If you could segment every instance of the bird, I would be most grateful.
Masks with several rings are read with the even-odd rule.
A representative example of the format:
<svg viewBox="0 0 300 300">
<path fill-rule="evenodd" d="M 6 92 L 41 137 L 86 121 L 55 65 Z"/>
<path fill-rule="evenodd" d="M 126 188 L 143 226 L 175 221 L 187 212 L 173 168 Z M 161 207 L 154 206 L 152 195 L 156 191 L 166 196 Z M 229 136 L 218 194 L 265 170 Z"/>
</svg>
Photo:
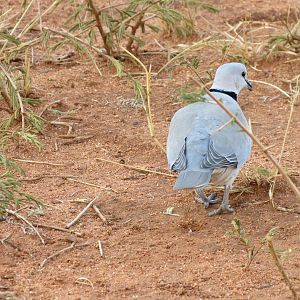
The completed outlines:
<svg viewBox="0 0 300 300">
<path fill-rule="evenodd" d="M 209 216 L 225 213 L 231 213 L 235 211 L 229 204 L 229 192 L 240 170 L 250 157 L 252 146 L 252 140 L 216 102 L 206 93 L 201 101 L 184 106 L 176 112 L 171 120 L 167 140 L 167 155 L 168 165 L 171 171 L 178 173 L 177 179 L 173 188 L 174 190 L 185 189 L 195 189 L 195 200 L 203 204 L 206 209 L 212 204 L 219 202 L 215 192 L 208 196 L 204 193 L 203 189 L 210 183 L 216 186 L 224 186 L 224 194 L 220 206 L 216 209 L 209 212 Z M 246 87 L 251 91 L 253 87 L 247 76 L 247 70 L 244 64 L 235 62 L 222 64 L 216 71 L 212 86 L 209 91 L 212 95 L 220 100 L 225 106 L 247 129 L 251 130 L 246 118 L 242 111 L 238 101 L 238 95 L 242 89 Z"/>
</svg>

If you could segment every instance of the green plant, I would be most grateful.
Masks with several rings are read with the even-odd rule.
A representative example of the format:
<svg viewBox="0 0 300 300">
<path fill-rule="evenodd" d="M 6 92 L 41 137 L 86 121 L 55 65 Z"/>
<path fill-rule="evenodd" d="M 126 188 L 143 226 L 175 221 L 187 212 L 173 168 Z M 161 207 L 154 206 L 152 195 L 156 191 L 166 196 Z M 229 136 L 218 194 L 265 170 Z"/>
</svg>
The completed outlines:
<svg viewBox="0 0 300 300">
<path fill-rule="evenodd" d="M 42 146 L 37 138 L 36 134 L 42 131 L 44 123 L 43 119 L 36 114 L 31 108 L 32 107 L 40 103 L 39 99 L 25 98 L 26 93 L 23 88 L 29 79 L 27 79 L 29 75 L 25 72 L 24 78 L 26 78 L 20 88 L 18 86 L 18 79 L 17 74 L 18 70 L 13 70 L 4 64 L 0 64 L 0 91 L 2 99 L 0 97 L 0 104 L 2 101 L 2 109 L 8 113 L 8 116 L 3 119 L 0 124 L 0 144 L 2 147 L 6 146 L 10 138 L 20 138 L 32 143 L 40 149 Z M 29 88 L 27 84 L 25 88 Z"/>
<path fill-rule="evenodd" d="M 269 231 L 264 240 L 268 247 L 275 264 L 279 271 L 286 285 L 287 285 L 291 292 L 294 300 L 299 300 L 300 298 L 292 282 L 287 274 L 284 269 L 280 259 L 280 256 L 287 253 L 287 251 L 280 253 L 274 248 L 273 242 L 273 238 L 274 234 L 278 231 L 278 228 L 274 228 Z M 288 252 L 292 252 L 290 250 L 290 248 Z"/>
<path fill-rule="evenodd" d="M 230 236 L 237 238 L 242 244 L 244 246 L 247 253 L 247 263 L 244 269 L 248 269 L 253 261 L 264 245 L 262 241 L 259 246 L 252 245 L 250 239 L 247 235 L 245 231 L 241 226 L 240 220 L 238 219 L 233 219 L 231 222 L 233 229 L 227 231 L 227 235 Z"/>
<path fill-rule="evenodd" d="M 6 214 L 6 209 L 10 209 L 13 207 L 18 208 L 22 203 L 27 202 L 32 202 L 40 206 L 40 204 L 37 199 L 21 190 L 21 185 L 19 180 L 15 178 L 15 173 L 22 175 L 24 175 L 24 171 L 14 162 L 8 159 L 0 152 L 0 167 L 4 170 L 0 177 L 0 216 Z"/>
<path fill-rule="evenodd" d="M 273 52 L 276 51 L 283 52 L 287 52 L 291 51 L 295 53 L 299 53 L 300 49 L 300 20 L 298 19 L 290 28 L 288 24 L 286 23 L 285 22 L 286 33 L 279 35 L 274 36 L 269 39 L 269 43 Z"/>
<path fill-rule="evenodd" d="M 242 229 L 241 223 L 239 219 L 236 218 L 231 221 L 232 227 L 234 228 L 226 232 L 227 235 L 235 238 L 239 240 L 244 247 L 247 253 L 247 263 L 244 269 L 248 269 L 256 257 L 263 249 L 266 245 L 269 249 L 271 254 L 274 259 L 277 266 L 282 274 L 285 274 L 281 264 L 279 258 L 288 254 L 291 252 L 291 249 L 275 249 L 272 243 L 272 238 L 278 231 L 278 227 L 271 228 L 265 236 L 260 241 L 258 246 L 253 244 L 243 228 Z M 289 281 L 288 285 L 291 286 L 291 284 Z"/>
<path fill-rule="evenodd" d="M 207 100 L 203 97 L 205 94 L 205 93 L 203 89 L 195 88 L 193 84 L 188 83 L 188 84 L 181 86 L 179 89 L 175 90 L 174 101 L 177 102 L 183 102 L 187 104 L 193 103 L 201 101 L 202 102 L 203 102 Z"/>
<path fill-rule="evenodd" d="M 118 5 L 109 5 L 100 9 L 97 8 L 93 0 L 86 0 L 85 4 L 73 2 L 74 11 L 71 16 L 67 19 L 66 24 L 71 26 L 69 30 L 70 33 L 75 33 L 82 36 L 84 33 L 92 46 L 97 40 L 96 30 L 98 30 L 103 43 L 106 54 L 110 56 L 120 56 L 120 45 L 124 45 L 126 49 L 130 52 L 137 54 L 139 47 L 145 44 L 142 35 L 148 30 L 155 32 L 161 31 L 164 27 L 164 31 L 170 34 L 173 33 L 181 37 L 185 37 L 194 33 L 194 23 L 189 14 L 184 14 L 176 9 L 172 8 L 173 1 L 151 0 L 131 0 L 128 4 L 122 3 Z M 159 20 L 156 23 L 152 20 Z"/>
</svg>

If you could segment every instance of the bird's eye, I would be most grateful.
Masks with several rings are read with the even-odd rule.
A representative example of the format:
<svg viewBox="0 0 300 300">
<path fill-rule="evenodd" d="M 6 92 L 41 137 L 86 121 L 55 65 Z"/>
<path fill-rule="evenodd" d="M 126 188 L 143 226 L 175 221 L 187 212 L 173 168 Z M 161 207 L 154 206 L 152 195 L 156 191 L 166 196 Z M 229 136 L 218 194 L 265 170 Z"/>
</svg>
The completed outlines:
<svg viewBox="0 0 300 300">
<path fill-rule="evenodd" d="M 241 75 L 244 77 L 245 77 L 246 73 L 244 72 L 243 71 Z"/>
</svg>

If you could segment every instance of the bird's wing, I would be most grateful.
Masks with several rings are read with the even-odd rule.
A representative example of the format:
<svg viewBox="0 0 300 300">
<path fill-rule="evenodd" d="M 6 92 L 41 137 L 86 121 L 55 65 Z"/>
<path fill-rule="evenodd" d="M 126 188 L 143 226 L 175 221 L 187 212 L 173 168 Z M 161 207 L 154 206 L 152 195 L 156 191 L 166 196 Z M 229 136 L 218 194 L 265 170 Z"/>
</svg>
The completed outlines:
<svg viewBox="0 0 300 300">
<path fill-rule="evenodd" d="M 191 133 L 196 125 L 197 121 L 199 118 L 199 109 L 202 110 L 202 109 L 207 110 L 208 103 L 193 103 L 182 108 L 175 113 L 172 119 L 170 124 L 168 137 L 167 142 L 167 156 L 169 167 L 174 170 L 180 171 L 186 167 L 186 139 Z"/>
<path fill-rule="evenodd" d="M 170 166 L 170 168 L 172 171 L 179 172 L 185 169 L 186 169 L 187 162 L 186 155 L 186 143 L 185 141 L 179 153 L 177 158 L 174 163 Z"/>
<path fill-rule="evenodd" d="M 212 169 L 230 167 L 237 167 L 238 163 L 238 159 L 233 147 L 231 146 L 232 140 L 225 137 L 220 134 L 211 134 L 209 140 L 209 144 L 206 155 L 204 157 L 200 165 L 200 168 L 208 169 Z"/>
<path fill-rule="evenodd" d="M 239 167 L 246 162 L 250 155 L 252 143 L 249 137 L 235 124 L 229 124 L 220 129 L 230 118 L 223 110 L 214 104 L 208 103 L 195 103 L 178 110 L 171 121 L 167 145 L 167 152 L 169 167 L 175 171 L 182 171 L 190 167 L 194 170 L 196 167 L 200 168 L 211 169 L 230 166 L 235 167 Z M 231 110 L 243 124 L 248 126 L 245 118 L 238 104 L 234 102 Z M 189 162 L 193 162 L 191 166 Z"/>
</svg>

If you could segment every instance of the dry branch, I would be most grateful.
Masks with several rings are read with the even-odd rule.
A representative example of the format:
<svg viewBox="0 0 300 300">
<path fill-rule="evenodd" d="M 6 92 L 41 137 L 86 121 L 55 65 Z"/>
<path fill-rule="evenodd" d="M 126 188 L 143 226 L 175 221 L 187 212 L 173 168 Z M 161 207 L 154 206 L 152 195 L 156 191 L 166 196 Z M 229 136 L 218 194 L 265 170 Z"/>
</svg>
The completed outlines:
<svg viewBox="0 0 300 300">
<path fill-rule="evenodd" d="M 96 158 L 97 161 L 101 161 L 113 164 L 127 168 L 135 170 L 141 172 L 153 173 L 158 175 L 162 175 L 164 176 L 176 178 L 177 176 L 172 174 L 155 171 L 147 169 L 143 167 L 137 166 L 133 166 L 116 162 L 114 161 L 101 158 Z"/>
<path fill-rule="evenodd" d="M 57 121 L 51 121 L 50 124 L 55 125 L 59 125 L 68 127 L 68 131 L 67 134 L 68 136 L 70 134 L 73 128 L 74 124 L 74 123 L 67 122 Z"/>
<path fill-rule="evenodd" d="M 100 186 L 95 184 L 82 181 L 74 178 L 68 178 L 70 177 L 66 178 L 65 179 L 67 180 L 79 183 L 85 185 L 95 187 L 102 189 L 106 189 Z"/>
<path fill-rule="evenodd" d="M 76 231 L 72 230 L 70 230 L 63 228 L 55 226 L 49 225 L 38 223 L 31 223 L 35 226 L 38 227 L 42 227 L 51 229 L 55 230 L 69 233 L 74 234 L 78 236 L 82 236 L 82 234 Z"/>
<path fill-rule="evenodd" d="M 56 100 L 52 102 L 47 104 L 39 114 L 40 117 L 42 117 L 42 116 L 48 108 L 49 108 L 55 104 L 60 103 L 62 102 L 61 98 L 60 100 Z"/>
<path fill-rule="evenodd" d="M 69 228 L 79 221 L 79 220 L 87 211 L 93 204 L 97 199 L 97 196 L 95 199 L 91 200 L 85 208 L 70 222 L 65 226 L 68 229 Z"/>
<path fill-rule="evenodd" d="M 101 212 L 97 206 L 97 205 L 94 204 L 93 206 L 93 210 L 94 209 L 96 213 L 103 222 L 103 223 L 107 223 L 107 219 L 106 218 Z"/>
<path fill-rule="evenodd" d="M 100 240 L 98 240 L 98 246 L 101 258 L 102 256 L 103 258 L 104 254 L 102 244 Z"/>
<path fill-rule="evenodd" d="M 87 243 L 76 245 L 76 241 L 74 241 L 71 245 L 56 252 L 49 256 L 40 263 L 40 268 L 43 268 L 47 262 L 55 257 L 56 257 L 60 254 L 72 249 L 76 248 L 77 247 L 87 246 L 89 244 Z"/>
<path fill-rule="evenodd" d="M 41 164 L 45 165 L 58 166 L 65 166 L 68 164 L 56 163 L 49 162 L 43 161 L 39 161 L 29 160 L 21 159 L 13 158 L 13 160 L 23 162 L 35 164 Z"/>
</svg>

